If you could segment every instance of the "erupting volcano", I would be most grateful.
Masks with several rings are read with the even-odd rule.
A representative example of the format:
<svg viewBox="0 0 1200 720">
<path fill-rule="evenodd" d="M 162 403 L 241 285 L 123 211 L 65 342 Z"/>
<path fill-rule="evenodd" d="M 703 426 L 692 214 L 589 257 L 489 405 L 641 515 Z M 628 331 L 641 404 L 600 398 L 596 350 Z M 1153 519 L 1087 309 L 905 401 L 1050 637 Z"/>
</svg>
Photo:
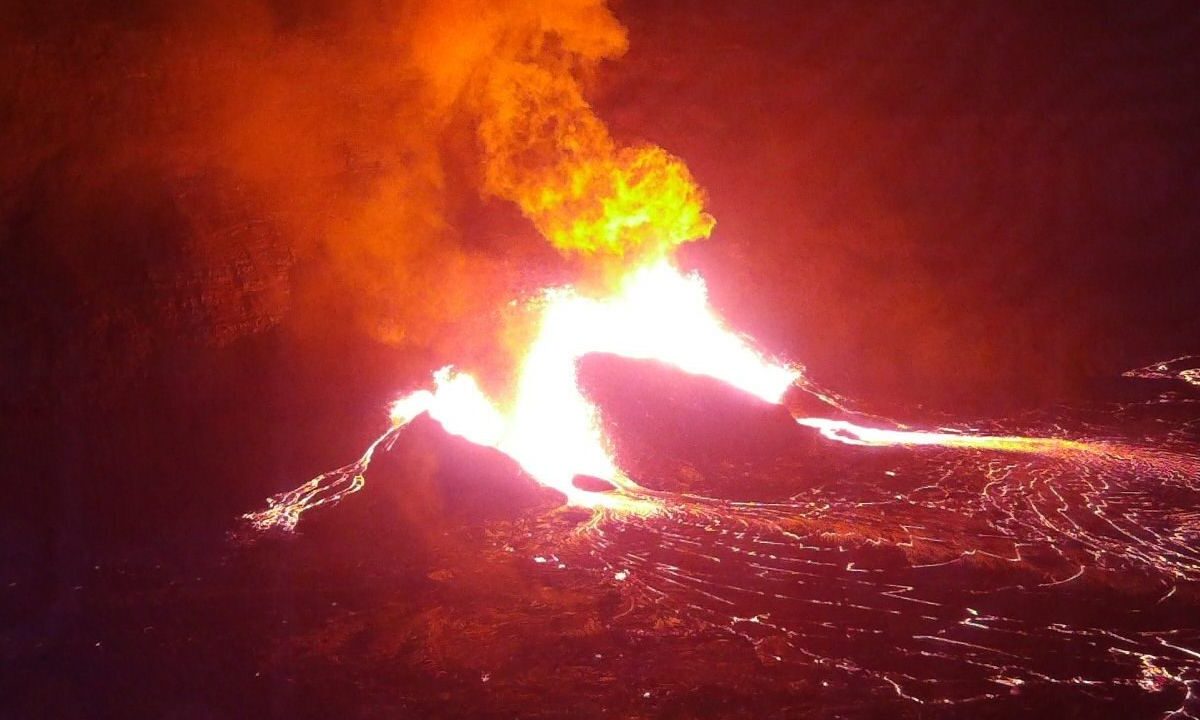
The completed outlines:
<svg viewBox="0 0 1200 720">
<path fill-rule="evenodd" d="M 846 410 L 808 384 L 799 366 L 771 359 L 724 323 L 708 305 L 703 278 L 679 270 L 671 255 L 680 244 L 709 236 L 715 222 L 703 208 L 704 195 L 683 163 L 659 147 L 619 145 L 584 98 L 577 73 L 600 59 L 624 52 L 625 31 L 604 6 L 585 1 L 563 12 L 532 8 L 540 23 L 530 24 L 518 14 L 504 17 L 491 46 L 469 47 L 444 37 L 457 27 L 475 27 L 476 21 L 450 13 L 438 38 L 463 49 L 464 56 L 450 63 L 444 53 L 418 54 L 430 67 L 438 100 L 464 103 L 477 124 L 484 194 L 511 200 L 555 248 L 583 263 L 588 289 L 556 286 L 522 302 L 534 328 L 528 346 L 516 348 L 518 373 L 504 403 L 488 398 L 468 370 L 447 366 L 433 374 L 433 386 L 399 398 L 391 405 L 391 427 L 357 462 L 318 477 L 294 491 L 272 498 L 268 510 L 245 517 L 258 529 L 293 528 L 306 508 L 331 503 L 360 488 L 373 453 L 419 414 L 427 413 L 448 432 L 507 454 L 539 482 L 563 493 L 568 503 L 579 506 L 650 510 L 634 479 L 628 478 L 614 462 L 596 410 L 579 389 L 575 366 L 585 354 L 600 353 L 660 362 L 690 374 L 712 377 L 769 403 L 780 403 L 793 385 L 845 415 Z M 1083 442 L 1052 438 L 999 437 L 862 426 L 841 418 L 794 417 L 800 425 L 816 429 L 827 439 L 858 445 L 937 445 L 1021 452 L 1101 452 Z M 573 482 L 579 476 L 598 478 L 618 489 L 613 493 L 586 491 Z"/>
<path fill-rule="evenodd" d="M 692 718 L 1101 716 L 1200 719 L 1200 372 L 1196 327 L 1200 87 L 1196 12 L 1179 5 L 1031 9 L 1008 4 L 620 3 L 597 0 L 241 0 L 170 7 L 134 1 L 0 11 L 13 62 L 5 63 L 0 249 L 28 262 L 1 262 L 13 390 L 12 474 L 35 503 L 0 525 L 0 609 L 22 619 L 0 625 L 0 656 L 27 693 L 12 716 Z"/>
<path fill-rule="evenodd" d="M 619 33 L 579 48 L 527 36 L 506 61 L 475 71 L 463 91 L 476 116 L 483 155 L 484 193 L 512 200 L 554 246 L 585 269 L 583 281 L 515 299 L 531 327 L 517 355 L 513 385 L 498 398 L 489 397 L 469 369 L 448 366 L 434 372 L 432 383 L 392 402 L 389 427 L 356 461 L 270 499 L 268 509 L 244 517 L 258 530 L 292 530 L 309 509 L 338 502 L 363 487 L 374 454 L 389 449 L 412 420 L 426 413 L 448 433 L 501 452 L 539 483 L 563 494 L 566 504 L 595 512 L 586 532 L 550 555 L 561 568 L 580 563 L 579 544 L 633 590 L 632 602 L 658 600 L 744 639 L 773 662 L 794 661 L 830 666 L 874 683 L 915 704 L 947 704 L 993 698 L 1030 684 L 1184 691 L 1174 716 L 1193 711 L 1199 654 L 1175 641 L 1176 628 L 1131 636 L 1012 617 L 1001 610 L 979 611 L 975 594 L 1003 594 L 1009 586 L 1053 588 L 1118 565 L 1160 577 L 1162 601 L 1200 579 L 1194 513 L 1149 513 L 1138 499 L 1167 486 L 1194 500 L 1199 492 L 1200 464 L 1189 451 L 1149 447 L 1116 439 L 914 428 L 857 412 L 807 379 L 799 365 L 770 357 L 724 322 L 709 304 L 703 278 L 680 269 L 673 257 L 677 245 L 709 235 L 714 221 L 703 211 L 703 195 L 682 163 L 656 146 L 620 147 L 584 100 L 573 72 L 577 65 L 623 46 Z M 715 380 L 768 406 L 786 407 L 799 433 L 817 433 L 831 454 L 838 443 L 863 454 L 890 448 L 938 450 L 939 480 L 888 492 L 875 485 L 811 488 L 776 502 L 733 502 L 701 493 L 655 490 L 618 463 L 598 407 L 581 389 L 578 366 L 591 353 L 644 361 Z M 919 576 L 957 563 L 969 567 L 981 561 L 1023 567 L 1030 578 L 1008 581 L 983 575 L 956 597 L 939 592 Z M 899 643 L 901 656 L 935 661 L 929 669 L 908 668 L 831 645 L 826 633 L 844 623 L 850 631 Z M 843 541 L 907 547 L 905 562 L 862 554 L 848 560 Z M 1185 357 L 1128 373 L 1136 377 L 1193 379 Z M 899 632 L 854 613 L 909 616 L 911 608 L 926 608 L 915 622 L 929 627 Z M 1090 675 L 1057 670 L 1059 656 L 1086 657 L 1101 646 Z M 831 604 L 836 619 L 815 620 L 802 609 L 810 604 Z M 961 679 L 949 684 L 936 668 L 938 662 L 960 663 Z M 981 480 L 953 488 L 952 477 L 983 472 Z M 877 519 L 867 509 L 890 504 L 896 508 Z M 623 385 L 619 394 L 636 397 L 642 389 Z"/>
</svg>

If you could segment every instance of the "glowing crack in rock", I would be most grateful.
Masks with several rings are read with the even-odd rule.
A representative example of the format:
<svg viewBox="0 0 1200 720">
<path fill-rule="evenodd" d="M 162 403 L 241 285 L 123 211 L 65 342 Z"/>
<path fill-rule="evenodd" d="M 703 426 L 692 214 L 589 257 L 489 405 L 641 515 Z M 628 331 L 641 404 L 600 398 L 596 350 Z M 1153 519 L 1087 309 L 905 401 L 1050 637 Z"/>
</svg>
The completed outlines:
<svg viewBox="0 0 1200 720">
<path fill-rule="evenodd" d="M 1179 357 L 1154 363 L 1146 366 L 1127 371 L 1122 376 L 1146 379 L 1163 380 L 1178 380 L 1193 386 L 1200 387 L 1200 355 L 1185 355 Z"/>
</svg>

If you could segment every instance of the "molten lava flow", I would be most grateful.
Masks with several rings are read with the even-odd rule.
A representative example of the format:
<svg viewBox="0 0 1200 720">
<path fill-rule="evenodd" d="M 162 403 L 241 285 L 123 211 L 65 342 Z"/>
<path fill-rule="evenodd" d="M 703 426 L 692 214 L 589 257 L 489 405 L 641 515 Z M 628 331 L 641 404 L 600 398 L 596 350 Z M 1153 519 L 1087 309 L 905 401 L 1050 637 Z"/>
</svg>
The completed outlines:
<svg viewBox="0 0 1200 720">
<path fill-rule="evenodd" d="M 986 449 L 1010 452 L 1050 453 L 1067 450 L 1078 451 L 1093 449 L 1092 445 L 1077 441 L 1055 438 L 983 435 L 974 435 L 955 432 L 939 432 L 876 428 L 856 424 L 843 420 L 805 417 L 796 419 L 798 424 L 816 429 L 826 438 L 846 444 L 862 446 L 933 446 Z"/>
</svg>

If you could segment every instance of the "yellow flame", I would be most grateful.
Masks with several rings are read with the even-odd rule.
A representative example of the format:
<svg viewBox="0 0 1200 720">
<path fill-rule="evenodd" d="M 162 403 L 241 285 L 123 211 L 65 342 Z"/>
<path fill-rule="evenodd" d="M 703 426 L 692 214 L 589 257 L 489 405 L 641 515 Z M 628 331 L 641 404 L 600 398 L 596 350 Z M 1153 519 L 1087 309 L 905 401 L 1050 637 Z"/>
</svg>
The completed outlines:
<svg viewBox="0 0 1200 720">
<path fill-rule="evenodd" d="M 489 68 L 476 96 L 480 117 L 478 133 L 484 152 L 484 193 L 513 201 L 547 239 L 562 252 L 613 258 L 635 259 L 640 263 L 665 257 L 676 245 L 709 235 L 715 220 L 703 210 L 704 196 L 685 164 L 656 145 L 624 146 L 618 144 L 584 98 L 577 79 L 560 63 L 547 59 L 545 48 L 530 58 L 497 62 Z"/>
</svg>

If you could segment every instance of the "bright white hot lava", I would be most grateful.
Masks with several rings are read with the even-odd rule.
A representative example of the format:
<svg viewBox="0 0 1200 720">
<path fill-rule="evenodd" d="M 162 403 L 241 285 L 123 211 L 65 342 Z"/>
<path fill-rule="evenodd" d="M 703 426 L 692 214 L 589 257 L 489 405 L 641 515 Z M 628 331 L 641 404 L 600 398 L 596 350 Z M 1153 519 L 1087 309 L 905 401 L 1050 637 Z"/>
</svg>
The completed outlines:
<svg viewBox="0 0 1200 720">
<path fill-rule="evenodd" d="M 648 501 L 625 494 L 588 492 L 572 484 L 578 474 L 604 479 L 619 487 L 633 487 L 613 460 L 594 405 L 582 394 L 577 381 L 577 361 L 588 353 L 607 353 L 633 359 L 657 360 L 689 373 L 713 377 L 770 402 L 778 402 L 800 375 L 798 368 L 766 358 L 743 337 L 727 328 L 708 304 L 705 284 L 698 275 L 683 273 L 665 259 L 630 273 L 611 297 L 588 297 L 569 287 L 548 289 L 535 302 L 540 315 L 538 331 L 520 367 L 514 401 L 504 410 L 484 394 L 473 376 L 448 366 L 434 373 L 433 386 L 406 395 L 391 404 L 391 427 L 355 462 L 315 478 L 297 489 L 271 498 L 267 510 L 245 516 L 258 529 L 293 528 L 306 509 L 333 503 L 363 487 L 363 476 L 377 446 L 390 442 L 396 433 L 419 415 L 426 412 L 448 432 L 509 455 L 539 482 L 562 492 L 570 504 L 638 511 L 648 509 Z"/>
<path fill-rule="evenodd" d="M 522 365 L 513 407 L 503 413 L 484 395 L 471 375 L 444 368 L 435 374 L 435 389 L 419 391 L 398 400 L 392 407 L 393 425 L 402 425 L 425 410 L 448 431 L 481 445 L 493 447 L 512 457 L 539 482 L 563 492 L 571 503 L 590 506 L 612 502 L 607 494 L 581 491 L 571 483 L 576 475 L 589 475 L 620 484 L 624 479 L 609 453 L 595 407 L 582 394 L 575 375 L 579 358 L 590 353 L 608 353 L 634 359 L 657 360 L 689 373 L 713 377 L 770 402 L 778 402 L 800 374 L 797 369 L 765 358 L 744 339 L 724 326 L 708 305 L 705 286 L 699 275 L 682 273 L 665 260 L 632 273 L 612 297 L 588 298 L 569 288 L 551 289 L 543 297 L 539 331 Z"/>
</svg>

